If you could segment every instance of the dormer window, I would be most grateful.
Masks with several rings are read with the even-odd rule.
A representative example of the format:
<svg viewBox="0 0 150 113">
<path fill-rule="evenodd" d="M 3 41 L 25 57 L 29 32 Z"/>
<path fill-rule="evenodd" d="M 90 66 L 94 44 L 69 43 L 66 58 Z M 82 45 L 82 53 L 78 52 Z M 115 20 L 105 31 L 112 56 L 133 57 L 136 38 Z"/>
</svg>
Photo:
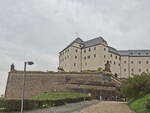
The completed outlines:
<svg viewBox="0 0 150 113">
<path fill-rule="evenodd" d="M 149 55 L 149 53 L 146 53 L 146 55 Z"/>
<path fill-rule="evenodd" d="M 138 53 L 138 55 L 141 55 L 141 53 Z"/>
<path fill-rule="evenodd" d="M 133 53 L 129 53 L 132 55 L 133 55 Z"/>
</svg>

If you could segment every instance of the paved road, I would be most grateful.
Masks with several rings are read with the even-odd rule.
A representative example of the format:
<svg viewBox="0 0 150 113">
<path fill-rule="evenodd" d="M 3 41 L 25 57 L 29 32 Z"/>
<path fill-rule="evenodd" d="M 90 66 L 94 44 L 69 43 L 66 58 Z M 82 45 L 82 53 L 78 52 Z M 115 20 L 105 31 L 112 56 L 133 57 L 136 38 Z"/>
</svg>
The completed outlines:
<svg viewBox="0 0 150 113">
<path fill-rule="evenodd" d="M 63 106 L 49 108 L 47 109 L 43 109 L 37 110 L 26 112 L 24 113 L 71 113 L 77 111 L 79 111 L 84 108 L 87 107 L 97 104 L 99 101 L 97 100 L 91 100 L 93 101 L 88 101 L 77 103 L 68 104 Z"/>
<path fill-rule="evenodd" d="M 120 102 L 101 102 L 97 104 L 89 107 L 87 108 L 85 108 L 79 112 L 73 112 L 76 113 L 136 113 L 132 111 L 131 111 L 127 105 L 126 103 Z"/>
</svg>

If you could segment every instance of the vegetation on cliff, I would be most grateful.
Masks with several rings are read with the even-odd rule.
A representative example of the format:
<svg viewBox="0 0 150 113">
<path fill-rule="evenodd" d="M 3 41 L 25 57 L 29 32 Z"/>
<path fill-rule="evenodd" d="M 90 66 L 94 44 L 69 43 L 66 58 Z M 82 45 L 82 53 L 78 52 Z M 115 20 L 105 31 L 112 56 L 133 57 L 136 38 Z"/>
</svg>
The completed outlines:
<svg viewBox="0 0 150 113">
<path fill-rule="evenodd" d="M 38 96 L 35 96 L 31 98 L 25 98 L 24 101 L 24 109 L 27 110 L 42 108 L 46 108 L 52 106 L 56 106 L 63 105 L 67 103 L 71 103 L 78 102 L 86 100 L 90 100 L 93 99 L 86 94 L 77 93 L 63 92 L 50 92 L 48 93 L 42 94 Z M 1 98 L 0 101 L 0 113 L 1 111 L 1 110 L 10 111 L 19 111 L 21 107 L 21 100 L 20 98 L 14 99 L 16 98 Z"/>
<path fill-rule="evenodd" d="M 129 78 L 125 81 L 122 83 L 121 90 L 123 96 L 128 98 L 129 99 L 134 98 L 138 98 L 143 96 L 149 93 L 150 93 L 150 74 L 143 73 L 140 75 L 134 75 L 134 76 Z"/>
<path fill-rule="evenodd" d="M 78 93 L 64 92 L 51 92 L 43 94 L 36 96 L 35 96 L 30 99 L 37 100 L 59 100 L 69 98 L 75 98 L 84 97 L 88 97 L 88 94 Z"/>
<path fill-rule="evenodd" d="M 131 109 L 135 111 L 137 113 L 150 113 L 150 108 L 149 110 L 150 106 L 150 94 L 147 94 L 146 96 L 136 99 L 132 99 L 129 101 L 129 105 Z"/>
<path fill-rule="evenodd" d="M 134 76 L 129 78 L 125 81 L 122 83 L 121 90 L 122 95 L 127 98 L 130 99 L 128 105 L 129 103 L 130 108 L 136 112 L 137 113 L 150 113 L 150 74 L 143 73 L 140 75 L 134 75 Z"/>
</svg>

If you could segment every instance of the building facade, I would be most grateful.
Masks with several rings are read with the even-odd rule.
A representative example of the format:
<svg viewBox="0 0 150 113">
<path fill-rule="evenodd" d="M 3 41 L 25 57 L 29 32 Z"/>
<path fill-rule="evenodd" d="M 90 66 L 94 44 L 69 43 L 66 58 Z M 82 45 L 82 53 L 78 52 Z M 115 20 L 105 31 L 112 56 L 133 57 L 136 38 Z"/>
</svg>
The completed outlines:
<svg viewBox="0 0 150 113">
<path fill-rule="evenodd" d="M 79 72 L 89 70 L 97 70 L 100 68 L 103 70 L 105 67 L 105 65 L 108 61 L 111 66 L 111 71 L 113 74 L 117 74 L 120 78 L 126 78 L 133 75 L 134 74 L 141 74 L 142 72 L 149 73 L 150 71 L 150 50 L 118 50 L 109 46 L 105 40 L 101 37 L 96 38 L 91 40 L 85 41 L 79 38 L 76 39 L 64 49 L 59 53 L 59 69 L 62 69 L 67 72 Z"/>
</svg>

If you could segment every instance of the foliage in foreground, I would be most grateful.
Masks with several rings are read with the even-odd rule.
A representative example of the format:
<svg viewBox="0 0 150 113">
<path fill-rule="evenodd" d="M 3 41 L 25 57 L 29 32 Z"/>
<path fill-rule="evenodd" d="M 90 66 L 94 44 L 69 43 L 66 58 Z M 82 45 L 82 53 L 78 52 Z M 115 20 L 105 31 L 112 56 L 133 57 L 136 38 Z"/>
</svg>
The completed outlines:
<svg viewBox="0 0 150 113">
<path fill-rule="evenodd" d="M 43 94 L 36 96 L 35 96 L 30 99 L 39 100 L 57 100 L 69 98 L 74 98 L 83 97 L 87 97 L 88 95 L 87 94 L 79 93 L 64 92 L 50 92 L 48 93 Z"/>
<path fill-rule="evenodd" d="M 150 109 L 146 107 L 148 106 L 147 105 L 150 103 L 149 98 L 150 100 L 150 94 L 147 95 L 141 98 L 137 99 L 133 99 L 129 101 L 129 105 L 131 109 L 137 113 L 150 113 Z"/>
<path fill-rule="evenodd" d="M 52 106 L 56 106 L 63 105 L 67 103 L 73 103 L 82 101 L 86 100 L 90 100 L 93 99 L 86 94 L 76 93 L 60 92 L 49 92 L 51 93 L 47 93 L 37 96 L 35 96 L 31 98 L 26 98 L 24 101 L 24 109 L 27 110 L 42 108 L 46 108 Z M 21 106 L 21 99 L 17 98 L 19 99 L 3 98 L 1 98 L 0 101 L 0 108 L 4 108 L 5 110 L 12 111 L 19 111 L 21 107 L 20 104 Z"/>
<path fill-rule="evenodd" d="M 123 82 L 121 88 L 121 92 L 123 96 L 129 98 L 129 99 L 134 98 L 138 98 L 143 96 L 149 93 L 150 93 L 150 74 L 143 73 L 140 75 L 134 75 L 134 76 L 129 78 L 125 81 Z"/>
</svg>

